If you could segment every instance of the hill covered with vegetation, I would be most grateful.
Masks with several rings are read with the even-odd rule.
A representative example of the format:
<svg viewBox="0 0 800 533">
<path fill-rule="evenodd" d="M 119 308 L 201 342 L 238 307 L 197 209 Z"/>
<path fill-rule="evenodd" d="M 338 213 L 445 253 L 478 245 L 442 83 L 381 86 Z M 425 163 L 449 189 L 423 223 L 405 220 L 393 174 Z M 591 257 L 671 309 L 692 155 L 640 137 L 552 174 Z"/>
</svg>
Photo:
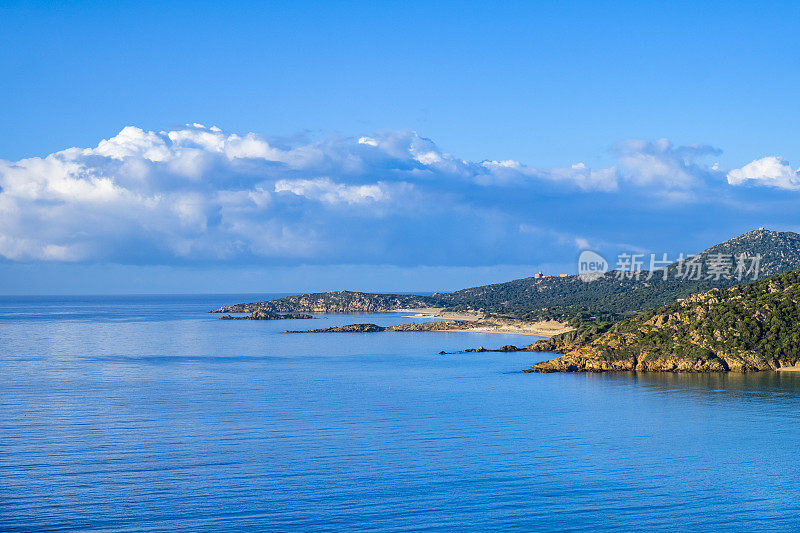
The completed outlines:
<svg viewBox="0 0 800 533">
<path fill-rule="evenodd" d="M 592 282 L 582 281 L 577 275 L 532 277 L 431 295 L 382 294 L 346 291 L 304 294 L 263 302 L 245 303 L 222 307 L 214 312 L 241 313 L 262 310 L 277 313 L 360 313 L 381 312 L 413 308 L 442 307 L 449 311 L 474 311 L 478 313 L 533 321 L 553 319 L 577 323 L 588 322 L 611 322 L 714 288 L 725 288 L 750 279 L 764 277 L 800 267 L 800 235 L 790 232 L 779 232 L 760 229 L 746 233 L 705 250 L 692 259 L 674 263 L 650 276 L 644 271 L 638 280 L 619 271 L 612 271 Z M 748 258 L 760 257 L 757 273 L 743 271 L 740 277 L 734 276 L 737 256 Z M 719 256 L 728 258 L 730 275 L 713 276 L 708 274 L 709 265 Z M 697 276 L 686 275 L 698 262 L 707 268 Z"/>
<path fill-rule="evenodd" d="M 600 321 L 613 321 L 713 288 L 722 288 L 753 280 L 751 273 L 742 271 L 741 281 L 733 275 L 737 267 L 734 257 L 747 257 L 746 267 L 752 266 L 751 258 L 760 256 L 756 279 L 770 276 L 800 267 L 800 234 L 789 232 L 780 232 L 758 229 L 706 249 L 691 261 L 686 260 L 669 265 L 665 271 L 658 271 L 648 280 L 645 273 L 638 279 L 632 279 L 617 271 L 611 271 L 595 281 L 586 283 L 577 276 L 528 278 L 433 295 L 455 309 L 481 309 L 487 312 L 529 319 L 596 319 Z M 730 259 L 730 277 L 709 277 L 708 268 L 720 256 Z M 694 263 L 706 266 L 703 272 L 688 272 Z M 695 274 L 701 279 L 691 279 Z"/>
<path fill-rule="evenodd" d="M 382 294 L 347 291 L 332 291 L 334 292 L 313 293 L 289 296 L 278 299 L 261 302 L 243 303 L 222 307 L 212 312 L 219 313 L 253 313 L 257 311 L 276 313 L 307 313 L 328 314 L 351 313 L 371 313 L 391 311 L 402 309 L 413 309 L 435 307 L 441 307 L 445 304 L 439 299 L 428 296 L 401 294 Z"/>
<path fill-rule="evenodd" d="M 564 354 L 560 357 L 534 365 L 530 372 L 631 370 L 644 371 L 683 371 L 690 372 L 771 370 L 794 366 L 800 363 L 800 269 L 755 282 L 722 289 L 717 288 L 619 322 L 609 326 L 587 326 L 528 346 L 529 351 L 551 351 Z"/>
</svg>

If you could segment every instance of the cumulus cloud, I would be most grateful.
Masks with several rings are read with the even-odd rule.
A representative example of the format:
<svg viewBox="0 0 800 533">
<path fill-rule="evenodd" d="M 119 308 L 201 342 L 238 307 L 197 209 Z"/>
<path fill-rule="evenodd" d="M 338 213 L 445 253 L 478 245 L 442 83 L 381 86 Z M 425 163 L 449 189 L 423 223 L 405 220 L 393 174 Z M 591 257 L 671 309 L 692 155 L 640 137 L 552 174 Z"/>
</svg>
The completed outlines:
<svg viewBox="0 0 800 533">
<path fill-rule="evenodd" d="M 377 202 L 389 199 L 389 194 L 382 188 L 382 184 L 349 186 L 341 183 L 336 183 L 328 178 L 318 178 L 314 179 L 280 180 L 275 184 L 275 193 L 289 192 L 295 195 L 330 204 L 357 204 Z"/>
<path fill-rule="evenodd" d="M 621 177 L 639 186 L 658 186 L 666 191 L 685 190 L 695 188 L 707 178 L 716 174 L 719 170 L 704 163 L 703 159 L 711 155 L 718 155 L 722 152 L 716 148 L 706 145 L 673 146 L 666 138 L 655 141 L 628 140 L 618 144 L 616 150 Z"/>
<path fill-rule="evenodd" d="M 728 183 L 732 185 L 742 185 L 746 184 L 759 185 L 789 190 L 800 190 L 800 170 L 793 169 L 790 164 L 781 158 L 772 156 L 756 160 L 738 169 L 731 170 L 727 175 Z"/>
<path fill-rule="evenodd" d="M 410 131 L 393 131 L 352 138 L 331 136 L 316 140 L 301 138 L 270 138 L 252 133 L 238 134 L 195 123 L 170 131 L 146 131 L 131 125 L 91 148 L 69 148 L 46 156 L 0 162 L 0 258 L 18 261 L 111 261 L 133 264 L 245 261 L 261 263 L 342 262 L 465 264 L 495 261 L 493 254 L 505 254 L 504 260 L 528 261 L 538 239 L 551 239 L 559 245 L 582 248 L 587 242 L 566 232 L 519 232 L 521 226 L 539 227 L 549 208 L 552 216 L 561 216 L 584 198 L 603 195 L 682 193 L 720 170 L 704 166 L 701 159 L 719 151 L 703 146 L 676 147 L 665 141 L 628 141 L 617 148 L 617 164 L 593 169 L 581 162 L 560 168 L 537 168 L 512 160 L 467 161 L 441 151 L 435 143 Z M 745 169 L 729 173 L 730 183 L 770 174 Z M 776 183 L 797 184 L 796 173 L 773 178 Z"/>
<path fill-rule="evenodd" d="M 480 164 L 488 171 L 484 176 L 478 175 L 476 182 L 488 185 L 520 185 L 520 183 L 541 181 L 561 185 L 574 186 L 583 191 L 614 191 L 618 188 L 617 167 L 611 167 L 592 170 L 583 163 L 576 163 L 569 167 L 544 169 L 529 167 L 517 161 L 511 160 L 485 161 Z"/>
</svg>

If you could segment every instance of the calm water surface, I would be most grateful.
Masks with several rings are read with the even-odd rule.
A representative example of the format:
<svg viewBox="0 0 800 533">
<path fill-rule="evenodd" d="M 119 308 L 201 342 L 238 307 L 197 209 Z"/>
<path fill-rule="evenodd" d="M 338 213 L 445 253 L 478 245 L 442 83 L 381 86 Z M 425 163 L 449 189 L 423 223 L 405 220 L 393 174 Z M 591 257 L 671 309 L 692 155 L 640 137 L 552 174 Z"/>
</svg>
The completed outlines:
<svg viewBox="0 0 800 533">
<path fill-rule="evenodd" d="M 538 353 L 436 355 L 477 345 L 527 344 L 531 337 L 468 333 L 396 333 L 291 335 L 281 331 L 368 321 L 386 325 L 400 321 L 398 315 L 330 316 L 311 321 L 221 321 L 206 312 L 223 304 L 262 299 L 264 295 L 214 296 L 166 297 L 41 297 L 0 299 L 0 530 L 163 531 L 299 530 L 303 531 L 664 529 L 669 530 L 788 530 L 800 528 L 800 375 L 524 374 L 518 371 L 545 357 Z"/>
</svg>

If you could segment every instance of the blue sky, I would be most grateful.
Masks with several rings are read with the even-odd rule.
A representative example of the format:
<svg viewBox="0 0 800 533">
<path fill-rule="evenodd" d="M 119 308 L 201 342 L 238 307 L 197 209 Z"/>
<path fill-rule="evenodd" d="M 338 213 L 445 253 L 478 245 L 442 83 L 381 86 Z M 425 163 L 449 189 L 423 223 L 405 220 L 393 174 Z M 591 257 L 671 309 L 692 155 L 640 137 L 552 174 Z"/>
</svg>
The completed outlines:
<svg viewBox="0 0 800 533">
<path fill-rule="evenodd" d="M 4 3 L 0 8 L 0 154 L 0 293 L 291 291 L 348 288 L 375 290 L 439 290 L 528 275 L 536 270 L 571 271 L 579 250 L 588 246 L 610 255 L 621 249 L 690 253 L 758 226 L 797 231 L 798 103 L 800 44 L 796 28 L 800 5 L 791 2 L 674 4 L 640 2 L 460 3 L 260 3 L 251 7 L 204 3 Z"/>
</svg>

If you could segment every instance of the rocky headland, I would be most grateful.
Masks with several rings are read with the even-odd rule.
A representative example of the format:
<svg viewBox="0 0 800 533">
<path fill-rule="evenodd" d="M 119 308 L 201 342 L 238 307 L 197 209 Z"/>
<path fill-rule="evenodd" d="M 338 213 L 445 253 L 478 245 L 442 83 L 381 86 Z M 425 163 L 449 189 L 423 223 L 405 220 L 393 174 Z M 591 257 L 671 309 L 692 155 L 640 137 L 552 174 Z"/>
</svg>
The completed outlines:
<svg viewBox="0 0 800 533">
<path fill-rule="evenodd" d="M 423 296 L 402 294 L 380 294 L 349 291 L 336 291 L 332 292 L 301 294 L 263 302 L 243 303 L 227 306 L 211 311 L 213 313 L 251 313 L 258 310 L 279 313 L 343 314 L 374 313 L 411 309 L 441 307 L 441 303 L 437 298 Z"/>
<path fill-rule="evenodd" d="M 313 319 L 313 315 L 302 313 L 277 313 L 262 309 L 258 309 L 245 316 L 234 316 L 229 314 L 221 316 L 219 320 L 271 320 L 294 319 Z"/>
<path fill-rule="evenodd" d="M 745 372 L 775 370 L 795 370 L 800 360 L 800 271 L 793 271 L 752 283 L 725 289 L 714 289 L 617 323 L 580 329 L 537 342 L 527 347 L 528 351 L 562 353 L 560 357 L 535 364 L 526 372 L 593 372 L 616 371 L 709 372 Z"/>
<path fill-rule="evenodd" d="M 371 323 L 363 324 L 350 324 L 348 325 L 297 331 L 288 329 L 285 333 L 362 333 L 392 331 L 403 332 L 442 331 L 466 331 L 475 323 L 467 321 L 451 320 L 442 321 L 418 323 L 401 324 L 392 326 L 379 326 Z"/>
</svg>

